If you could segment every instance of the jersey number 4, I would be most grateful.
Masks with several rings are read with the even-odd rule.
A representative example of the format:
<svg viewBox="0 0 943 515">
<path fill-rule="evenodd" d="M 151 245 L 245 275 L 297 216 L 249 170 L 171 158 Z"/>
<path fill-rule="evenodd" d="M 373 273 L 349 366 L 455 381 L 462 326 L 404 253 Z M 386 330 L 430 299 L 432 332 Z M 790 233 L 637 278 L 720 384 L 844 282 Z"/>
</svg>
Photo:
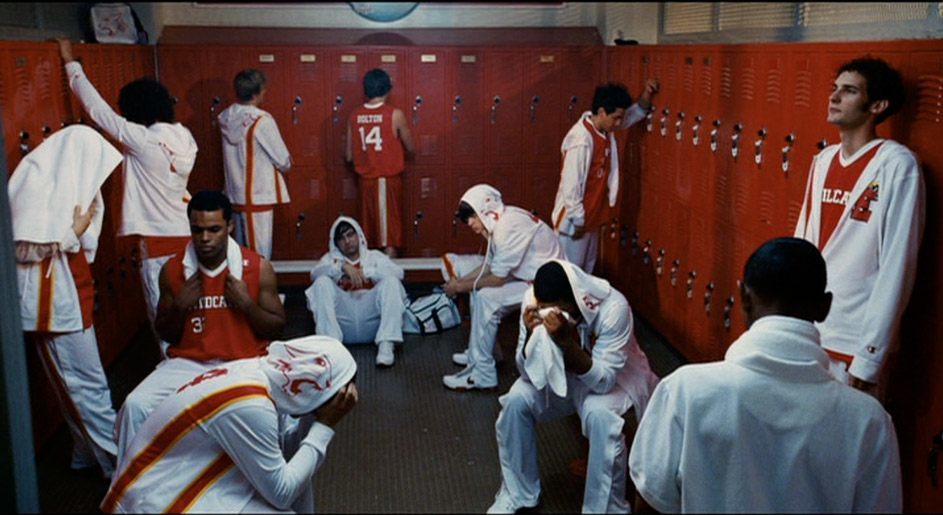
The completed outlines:
<svg viewBox="0 0 943 515">
<path fill-rule="evenodd" d="M 383 142 L 380 130 L 380 126 L 374 126 L 367 132 L 365 132 L 365 128 L 361 126 L 358 128 L 362 145 L 362 149 L 365 153 L 367 150 L 367 144 L 373 145 L 374 151 L 378 152 L 382 151 L 382 146 Z"/>
</svg>

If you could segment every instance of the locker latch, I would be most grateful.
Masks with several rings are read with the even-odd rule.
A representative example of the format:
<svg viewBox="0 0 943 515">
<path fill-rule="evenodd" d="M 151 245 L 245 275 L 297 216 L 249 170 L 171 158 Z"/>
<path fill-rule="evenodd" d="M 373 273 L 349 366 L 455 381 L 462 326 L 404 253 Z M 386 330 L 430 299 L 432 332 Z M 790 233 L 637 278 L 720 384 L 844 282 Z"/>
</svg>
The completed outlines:
<svg viewBox="0 0 943 515">
<path fill-rule="evenodd" d="M 796 137 L 792 132 L 785 137 L 786 145 L 782 150 L 782 172 L 787 173 L 789 169 L 789 158 L 788 156 Z"/>
<path fill-rule="evenodd" d="M 663 115 L 660 120 L 660 133 L 662 137 L 666 136 L 667 132 L 667 119 L 670 112 L 669 108 L 665 108 L 661 111 Z"/>
<path fill-rule="evenodd" d="M 828 145 L 828 140 L 823 138 L 823 139 L 819 141 L 816 143 L 816 147 L 820 150 L 824 150 Z"/>
<path fill-rule="evenodd" d="M 300 96 L 296 96 L 293 101 L 293 104 L 291 109 L 292 117 L 292 124 L 297 125 L 299 120 L 298 119 L 297 112 L 300 106 L 302 105 L 303 101 Z"/>
<path fill-rule="evenodd" d="M 646 132 L 652 132 L 653 124 L 653 120 L 654 104 L 652 107 L 652 111 L 649 112 L 646 116 Z"/>
<path fill-rule="evenodd" d="M 672 263 L 672 267 L 670 271 L 670 283 L 672 287 L 676 287 L 677 283 L 677 278 L 680 266 L 680 259 L 675 259 Z"/>
<path fill-rule="evenodd" d="M 609 239 L 614 240 L 617 238 L 619 225 L 619 221 L 617 218 L 613 218 L 609 225 Z"/>
<path fill-rule="evenodd" d="M 421 96 L 418 95 L 415 97 L 414 104 L 412 107 L 412 123 L 414 127 L 418 124 L 419 110 L 423 102 L 423 100 Z"/>
<path fill-rule="evenodd" d="M 41 129 L 43 136 L 44 139 L 51 134 L 52 130 L 51 126 L 45 125 L 41 128 Z"/>
<path fill-rule="evenodd" d="M 933 487 L 936 488 L 938 484 L 937 472 L 938 468 L 937 462 L 939 453 L 943 450 L 943 432 L 940 432 L 932 437 L 931 446 L 928 455 L 927 469 L 930 480 Z"/>
<path fill-rule="evenodd" d="M 758 139 L 754 142 L 755 152 L 754 158 L 755 162 L 758 167 L 762 164 L 762 148 L 767 132 L 765 126 L 758 131 Z"/>
<path fill-rule="evenodd" d="M 680 142 L 682 140 L 683 124 L 685 117 L 685 112 L 678 112 L 678 119 L 675 124 L 675 139 Z"/>
<path fill-rule="evenodd" d="M 532 123 L 536 121 L 536 108 L 540 101 L 540 97 L 538 95 L 534 95 L 531 100 L 530 107 L 530 119 Z"/>
<path fill-rule="evenodd" d="M 703 119 L 701 115 L 696 115 L 694 124 L 692 127 L 692 142 L 694 146 L 699 146 L 699 133 L 701 125 Z"/>
<path fill-rule="evenodd" d="M 25 155 L 30 152 L 29 146 L 27 142 L 30 137 L 28 131 L 20 131 L 19 136 L 20 141 L 19 148 L 22 154 Z"/>
<path fill-rule="evenodd" d="M 501 97 L 497 95 L 493 97 L 493 101 L 491 109 L 491 123 L 492 125 L 496 124 L 496 118 L 497 108 L 501 101 Z"/>
<path fill-rule="evenodd" d="M 419 234 L 419 223 L 424 217 L 423 212 L 420 210 L 421 211 L 417 211 L 414 220 L 413 224 L 414 226 L 414 233 L 417 237 Z"/>
<path fill-rule="evenodd" d="M 574 94 L 570 99 L 567 109 L 568 120 L 572 120 L 575 109 L 578 102 L 578 97 Z"/>
<path fill-rule="evenodd" d="M 648 239 L 650 240 L 646 240 L 645 246 L 642 250 L 643 256 L 643 265 L 647 266 L 651 264 L 651 256 L 650 251 L 653 244 L 652 240 Z"/>
<path fill-rule="evenodd" d="M 301 240 L 302 232 L 302 226 L 305 221 L 306 217 L 304 212 L 300 212 L 296 220 L 295 227 L 295 234 L 296 240 Z"/>
<path fill-rule="evenodd" d="M 715 119 L 712 124 L 715 128 L 711 130 L 710 137 L 710 145 L 711 151 L 716 153 L 718 145 L 718 131 L 721 124 L 721 120 Z"/>
<path fill-rule="evenodd" d="M 339 117 L 339 111 L 344 101 L 342 95 L 337 95 L 335 98 L 335 103 L 331 110 L 333 114 L 332 119 L 333 124 L 338 124 L 340 120 Z"/>
<path fill-rule="evenodd" d="M 705 289 L 704 297 L 703 300 L 705 313 L 709 314 L 711 310 L 712 297 L 715 286 L 713 282 L 709 282 Z"/>
<path fill-rule="evenodd" d="M 731 154 L 735 161 L 739 154 L 739 143 L 743 126 L 741 123 L 736 123 L 733 129 L 733 133 L 731 137 Z"/>
<path fill-rule="evenodd" d="M 619 244 L 620 248 L 625 248 L 628 244 L 628 228 L 624 225 L 620 225 L 619 232 Z"/>
<path fill-rule="evenodd" d="M 666 252 L 664 248 L 658 250 L 658 256 L 656 260 L 656 275 L 661 276 L 663 272 L 663 268 Z"/>
<path fill-rule="evenodd" d="M 689 271 L 687 282 L 686 280 L 686 295 L 688 299 L 693 299 L 693 289 L 697 274 L 696 271 Z"/>
<path fill-rule="evenodd" d="M 209 111 L 210 116 L 211 120 L 211 124 L 214 128 L 217 125 L 216 112 L 217 107 L 221 104 L 221 99 L 219 96 L 215 96 L 212 98 L 211 105 Z"/>
<path fill-rule="evenodd" d="M 455 96 L 452 107 L 452 121 L 453 125 L 458 123 L 458 116 L 457 111 L 462 102 L 461 96 Z"/>
<path fill-rule="evenodd" d="M 637 255 L 639 247 L 639 242 L 640 236 L 639 232 L 635 231 L 633 235 L 631 242 L 631 254 L 633 257 Z"/>
<path fill-rule="evenodd" d="M 734 296 L 729 296 L 726 301 L 724 309 L 724 328 L 729 331 L 731 327 L 732 323 L 732 313 L 735 300 Z"/>
</svg>

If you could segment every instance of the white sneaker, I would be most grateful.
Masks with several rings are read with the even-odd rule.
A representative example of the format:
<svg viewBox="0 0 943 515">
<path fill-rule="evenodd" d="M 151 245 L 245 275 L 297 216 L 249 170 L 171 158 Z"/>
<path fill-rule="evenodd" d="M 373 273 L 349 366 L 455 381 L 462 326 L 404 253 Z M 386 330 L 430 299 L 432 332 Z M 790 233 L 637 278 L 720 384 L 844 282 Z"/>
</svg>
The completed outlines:
<svg viewBox="0 0 943 515">
<path fill-rule="evenodd" d="M 376 365 L 382 367 L 391 367 L 394 363 L 394 343 L 391 341 L 383 341 L 378 344 L 376 360 Z"/>
<path fill-rule="evenodd" d="M 457 353 L 452 354 L 452 361 L 455 365 L 462 366 L 467 366 L 469 361 L 468 354 L 468 350 Z"/>
<path fill-rule="evenodd" d="M 496 381 L 492 384 L 483 383 L 476 381 L 473 374 L 469 368 L 467 368 L 456 374 L 447 375 L 443 376 L 443 384 L 448 388 L 454 390 L 465 391 L 475 389 L 492 389 L 498 386 Z"/>
<path fill-rule="evenodd" d="M 522 509 L 531 508 L 536 506 L 528 506 L 514 502 L 503 487 L 496 494 L 494 503 L 489 507 L 486 513 L 491 514 L 513 514 Z"/>
</svg>

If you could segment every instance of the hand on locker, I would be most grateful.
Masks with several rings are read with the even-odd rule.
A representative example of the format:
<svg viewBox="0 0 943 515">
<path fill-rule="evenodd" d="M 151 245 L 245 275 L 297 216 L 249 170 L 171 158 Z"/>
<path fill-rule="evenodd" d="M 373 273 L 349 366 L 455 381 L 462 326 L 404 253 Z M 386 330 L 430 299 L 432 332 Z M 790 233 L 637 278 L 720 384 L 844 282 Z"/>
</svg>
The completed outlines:
<svg viewBox="0 0 943 515">
<path fill-rule="evenodd" d="M 639 103 L 642 108 L 646 110 L 651 109 L 652 99 L 658 92 L 660 88 L 660 84 L 658 79 L 648 79 L 639 98 Z"/>
<path fill-rule="evenodd" d="M 70 39 L 63 37 L 54 39 L 59 44 L 60 54 L 64 63 L 68 63 L 75 60 L 73 54 Z"/>
</svg>

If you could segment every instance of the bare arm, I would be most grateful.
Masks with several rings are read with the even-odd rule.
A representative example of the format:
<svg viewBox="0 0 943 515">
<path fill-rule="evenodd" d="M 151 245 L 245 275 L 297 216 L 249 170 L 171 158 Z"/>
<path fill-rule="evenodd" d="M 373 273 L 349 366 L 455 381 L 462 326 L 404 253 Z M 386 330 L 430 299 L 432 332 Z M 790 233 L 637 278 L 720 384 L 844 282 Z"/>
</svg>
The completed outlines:
<svg viewBox="0 0 943 515">
<path fill-rule="evenodd" d="M 270 262 L 263 259 L 260 264 L 260 287 L 258 304 L 249 296 L 247 284 L 229 274 L 226 280 L 225 296 L 228 302 L 241 312 L 245 314 L 252 329 L 256 336 L 265 339 L 275 339 L 280 337 L 285 323 L 285 313 L 277 292 L 277 285 L 275 273 Z"/>
<path fill-rule="evenodd" d="M 399 109 L 395 109 L 393 115 L 393 125 L 398 137 L 402 143 L 405 150 L 409 153 L 413 153 L 414 150 L 411 133 L 403 111 Z"/>
<path fill-rule="evenodd" d="M 454 296 L 460 293 L 470 292 L 476 285 L 474 280 L 478 277 L 479 267 L 469 274 L 463 277 L 451 280 L 443 286 L 445 293 L 450 296 Z M 498 287 L 503 285 L 509 281 L 511 277 L 501 277 L 493 274 L 487 269 L 477 281 L 477 289 L 492 287 Z"/>
</svg>

